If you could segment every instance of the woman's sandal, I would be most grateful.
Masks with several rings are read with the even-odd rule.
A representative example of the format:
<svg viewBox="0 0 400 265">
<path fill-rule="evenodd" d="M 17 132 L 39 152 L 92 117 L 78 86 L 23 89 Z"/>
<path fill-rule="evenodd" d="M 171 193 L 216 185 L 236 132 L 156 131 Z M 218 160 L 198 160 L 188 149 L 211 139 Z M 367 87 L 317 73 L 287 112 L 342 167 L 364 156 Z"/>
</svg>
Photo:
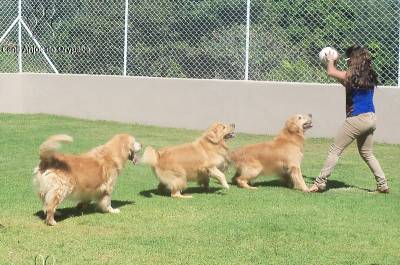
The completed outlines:
<svg viewBox="0 0 400 265">
<path fill-rule="evenodd" d="M 385 193 L 385 194 L 389 193 L 389 188 L 377 188 L 376 192 L 377 191 L 379 193 Z"/>
<path fill-rule="evenodd" d="M 314 184 L 310 187 L 309 191 L 312 192 L 321 192 L 325 191 L 326 187 L 326 184 L 322 184 L 312 183 Z"/>
</svg>

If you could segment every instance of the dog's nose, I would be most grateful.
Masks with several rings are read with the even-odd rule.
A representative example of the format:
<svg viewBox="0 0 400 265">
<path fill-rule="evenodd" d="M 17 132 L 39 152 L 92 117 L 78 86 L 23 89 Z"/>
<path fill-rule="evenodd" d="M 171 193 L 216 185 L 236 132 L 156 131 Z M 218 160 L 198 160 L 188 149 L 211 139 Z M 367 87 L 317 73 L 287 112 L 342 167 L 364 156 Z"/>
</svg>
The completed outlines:
<svg viewBox="0 0 400 265">
<path fill-rule="evenodd" d="M 229 125 L 233 128 L 235 128 L 235 124 L 233 123 Z"/>
</svg>

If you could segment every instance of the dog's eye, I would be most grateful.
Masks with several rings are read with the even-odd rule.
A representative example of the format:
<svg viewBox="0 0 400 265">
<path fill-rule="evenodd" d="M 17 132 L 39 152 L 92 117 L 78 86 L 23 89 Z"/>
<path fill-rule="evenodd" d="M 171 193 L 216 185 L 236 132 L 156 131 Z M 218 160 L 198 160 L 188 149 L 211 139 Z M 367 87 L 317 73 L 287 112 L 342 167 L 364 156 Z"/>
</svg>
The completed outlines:
<svg viewBox="0 0 400 265">
<path fill-rule="evenodd" d="M 298 116 L 299 121 L 301 119 L 303 118 L 300 116 Z"/>
</svg>

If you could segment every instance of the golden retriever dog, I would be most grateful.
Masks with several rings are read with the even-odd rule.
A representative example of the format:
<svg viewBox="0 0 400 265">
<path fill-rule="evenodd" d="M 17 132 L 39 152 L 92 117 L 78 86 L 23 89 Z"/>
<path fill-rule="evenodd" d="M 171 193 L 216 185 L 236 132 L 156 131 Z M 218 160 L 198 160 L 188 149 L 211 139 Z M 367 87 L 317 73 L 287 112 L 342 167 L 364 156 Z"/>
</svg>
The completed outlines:
<svg viewBox="0 0 400 265">
<path fill-rule="evenodd" d="M 191 198 L 191 196 L 181 194 L 182 190 L 186 188 L 188 181 L 196 181 L 207 189 L 209 188 L 209 178 L 212 177 L 218 180 L 224 188 L 229 189 L 225 176 L 220 169 L 224 167 L 226 162 L 226 157 L 228 153 L 228 147 L 225 141 L 234 137 L 234 124 L 229 125 L 217 122 L 211 125 L 203 134 L 203 135 L 193 142 L 173 147 L 164 148 L 157 151 L 150 146 L 145 149 L 141 162 L 150 165 L 158 178 L 160 182 L 158 188 L 161 193 L 167 187 L 171 193 L 171 197 L 178 198 Z"/>
<path fill-rule="evenodd" d="M 34 171 L 33 181 L 38 191 L 38 194 L 43 203 L 43 208 L 46 215 L 45 221 L 47 225 L 55 225 L 54 214 L 59 204 L 68 197 L 78 201 L 78 207 L 83 207 L 92 201 L 96 202 L 101 211 L 111 213 L 119 213 L 119 209 L 115 209 L 111 207 L 111 194 L 117 178 L 127 161 L 130 160 L 135 164 L 138 160 L 136 154 L 141 148 L 140 143 L 135 141 L 134 137 L 127 134 L 117 134 L 105 144 L 97 147 L 86 153 L 78 155 L 64 154 L 57 151 L 62 143 L 69 143 L 73 141 L 72 137 L 65 135 L 55 135 L 48 138 L 40 147 L 40 162 Z"/>
<path fill-rule="evenodd" d="M 304 134 L 306 130 L 312 127 L 312 117 L 310 113 L 308 116 L 298 114 L 291 117 L 287 120 L 283 129 L 272 141 L 254 144 L 237 149 L 229 154 L 229 160 L 236 168 L 236 173 L 232 180 L 232 182 L 240 187 L 250 189 L 257 189 L 249 185 L 251 181 L 261 174 L 275 174 L 281 177 L 286 184 L 291 184 L 296 189 L 308 192 L 309 190 L 304 181 L 301 171 L 301 165 L 303 154 L 303 149 L 305 137 Z"/>
</svg>

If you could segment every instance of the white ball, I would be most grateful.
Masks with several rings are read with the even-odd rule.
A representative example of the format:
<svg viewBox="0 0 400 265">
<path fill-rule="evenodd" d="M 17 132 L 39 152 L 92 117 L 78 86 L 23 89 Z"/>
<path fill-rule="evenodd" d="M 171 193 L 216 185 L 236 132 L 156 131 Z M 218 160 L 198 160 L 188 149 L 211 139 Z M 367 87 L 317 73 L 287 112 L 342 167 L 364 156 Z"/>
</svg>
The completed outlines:
<svg viewBox="0 0 400 265">
<path fill-rule="evenodd" d="M 332 53 L 334 56 L 334 60 L 337 60 L 339 56 L 339 55 L 336 49 L 335 49 L 331 47 L 326 47 L 322 49 L 319 53 L 319 57 L 322 62 L 326 62 L 326 56 L 328 53 Z"/>
</svg>

